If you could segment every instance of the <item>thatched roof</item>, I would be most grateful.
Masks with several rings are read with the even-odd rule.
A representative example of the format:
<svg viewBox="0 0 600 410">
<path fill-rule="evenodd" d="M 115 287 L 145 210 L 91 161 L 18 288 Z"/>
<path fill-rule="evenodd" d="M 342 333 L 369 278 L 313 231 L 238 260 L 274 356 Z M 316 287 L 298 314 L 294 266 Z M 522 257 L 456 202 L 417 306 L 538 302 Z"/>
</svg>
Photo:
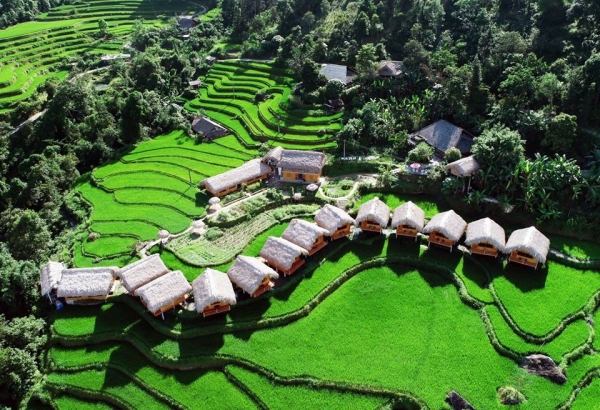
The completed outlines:
<svg viewBox="0 0 600 410">
<path fill-rule="evenodd" d="M 521 250 L 533 256 L 541 263 L 545 263 L 548 252 L 549 251 L 550 243 L 549 239 L 540 232 L 534 227 L 532 227 L 516 230 L 511 234 L 506 244 L 505 253 L 510 253 L 516 250 Z"/>
<path fill-rule="evenodd" d="M 154 313 L 163 307 L 168 306 L 192 291 L 192 287 L 188 282 L 181 271 L 172 271 L 146 284 L 135 291 L 135 295 L 141 297 L 149 311 Z"/>
<path fill-rule="evenodd" d="M 197 277 L 192 283 L 196 311 L 200 313 L 208 306 L 214 303 L 220 302 L 224 302 L 232 305 L 236 304 L 236 298 L 232 283 L 226 274 L 210 268 L 207 268 L 204 273 Z"/>
<path fill-rule="evenodd" d="M 212 177 L 208 178 L 203 181 L 204 186 L 212 192 L 219 192 L 265 174 L 272 172 L 271 168 L 259 159 L 255 159 L 250 161 L 249 161 L 238 167 Z"/>
<path fill-rule="evenodd" d="M 334 234 L 336 230 L 347 224 L 354 224 L 354 219 L 348 215 L 345 211 L 339 208 L 329 204 L 327 204 L 317 212 L 314 219 L 317 224 L 328 231 L 330 235 Z"/>
<path fill-rule="evenodd" d="M 236 259 L 234 263 L 227 272 L 229 279 L 247 293 L 252 294 L 258 289 L 264 279 L 268 276 L 271 280 L 280 278 L 276 271 L 263 263 L 256 258 L 240 255 Z"/>
<path fill-rule="evenodd" d="M 459 240 L 463 234 L 467 225 L 467 223 L 457 214 L 452 210 L 451 210 L 437 214 L 433 217 L 428 224 L 424 227 L 423 232 L 428 233 L 435 231 L 442 233 L 447 238 L 455 242 Z"/>
<path fill-rule="evenodd" d="M 423 229 L 425 221 L 425 214 L 423 210 L 411 201 L 408 201 L 395 209 L 392 218 L 392 228 L 396 228 L 401 225 L 407 225 L 411 226 L 418 231 L 421 232 Z"/>
<path fill-rule="evenodd" d="M 473 140 L 470 135 L 461 128 L 454 125 L 444 120 L 440 120 L 432 124 L 411 134 L 411 138 L 418 136 L 422 138 L 436 149 L 443 153 L 450 148 L 455 147 L 460 150 L 462 154 L 470 153 L 473 142 Z"/>
<path fill-rule="evenodd" d="M 280 147 L 275 147 L 268 152 L 263 158 L 264 162 L 273 166 L 281 168 L 282 170 L 300 173 L 320 174 L 327 160 L 326 155 L 320 152 L 295 150 L 284 149 Z"/>
<path fill-rule="evenodd" d="M 42 267 L 40 271 L 41 293 L 43 297 L 52 291 L 56 286 L 59 283 L 62 276 L 62 271 L 66 268 L 62 263 L 50 261 Z"/>
<path fill-rule="evenodd" d="M 307 250 L 311 250 L 315 242 L 320 236 L 330 236 L 329 231 L 320 227 L 316 224 L 300 219 L 292 219 L 289 225 L 283 233 L 281 237 L 286 240 Z"/>
<path fill-rule="evenodd" d="M 504 252 L 505 244 L 506 241 L 504 229 L 494 221 L 489 218 L 484 218 L 479 220 L 472 222 L 467 225 L 465 245 L 470 246 L 480 243 L 488 243 L 497 248 L 500 252 Z"/>
<path fill-rule="evenodd" d="M 460 177 L 471 176 L 480 169 L 480 165 L 473 156 L 467 156 L 469 157 L 462 158 L 446 165 L 446 170 L 450 171 L 452 174 Z"/>
<path fill-rule="evenodd" d="M 163 275 L 168 272 L 168 269 L 162 261 L 157 253 L 126 266 L 121 269 L 117 274 L 121 279 L 124 287 L 131 293 L 141 286 Z"/>
<path fill-rule="evenodd" d="M 309 254 L 306 249 L 284 239 L 270 236 L 260 252 L 260 256 L 267 260 L 276 264 L 283 269 L 286 270 L 290 269 L 294 262 L 299 256 Z"/>
<path fill-rule="evenodd" d="M 390 208 L 383 202 L 377 197 L 376 197 L 364 203 L 359 209 L 358 214 L 356 218 L 356 223 L 359 224 L 365 220 L 369 219 L 373 220 L 383 227 L 385 228 L 388 224 L 390 217 Z"/>
<path fill-rule="evenodd" d="M 97 267 L 95 268 L 65 269 L 62 273 L 62 277 L 57 288 L 57 297 L 87 297 L 108 295 L 110 293 L 116 272 L 118 271 L 118 267 Z"/>
</svg>

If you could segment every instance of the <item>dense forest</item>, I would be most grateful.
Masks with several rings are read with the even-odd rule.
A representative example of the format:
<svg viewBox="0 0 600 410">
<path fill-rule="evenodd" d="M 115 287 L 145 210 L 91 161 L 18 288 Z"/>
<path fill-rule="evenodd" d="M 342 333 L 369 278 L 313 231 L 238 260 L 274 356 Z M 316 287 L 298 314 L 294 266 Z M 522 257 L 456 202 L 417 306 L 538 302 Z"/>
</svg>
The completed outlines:
<svg viewBox="0 0 600 410">
<path fill-rule="evenodd" d="M 243 57 L 276 59 L 278 64 L 292 68 L 301 83 L 294 92 L 297 105 L 309 105 L 340 96 L 346 103 L 346 118 L 338 139 L 351 153 L 374 153 L 390 158 L 429 159 L 431 152 L 416 148 L 409 153 L 408 134 L 437 119 L 447 119 L 477 136 L 473 151 L 484 166 L 474 185 L 480 189 L 463 198 L 470 206 L 484 207 L 483 197 L 496 197 L 502 206 L 519 207 L 531 219 L 581 233 L 600 225 L 600 45 L 600 4 L 595 0 L 361 0 L 356 2 L 336 0 L 221 0 L 222 16 L 210 21 L 199 21 L 185 41 L 175 22 L 162 28 L 149 28 L 137 23 L 130 42 L 136 50 L 129 65 L 116 61 L 108 71 L 111 86 L 101 94 L 84 78 L 75 79 L 75 75 L 98 65 L 92 57 L 83 57 L 74 69 L 72 80 L 59 84 L 51 80 L 40 86 L 36 97 L 19 105 L 0 128 L 0 314 L 0 404 L 14 407 L 35 390 L 45 343 L 44 319 L 49 308 L 39 300 L 37 288 L 39 266 L 51 256 L 69 255 L 75 239 L 72 227 L 85 220 L 89 209 L 71 190 L 77 178 L 136 142 L 179 128 L 189 130 L 189 120 L 178 97 L 189 97 L 186 84 L 206 71 L 207 54 L 225 55 L 228 50 L 216 46 L 223 38 L 238 44 Z M 0 2 L 0 28 L 27 20 L 57 4 L 51 1 L 14 1 Z M 351 87 L 345 88 L 320 76 L 318 62 L 345 63 L 359 73 Z M 379 60 L 402 60 L 406 72 L 400 80 L 380 80 L 375 72 Z M 47 108 L 44 117 L 13 132 L 11 128 L 32 113 Z M 462 192 L 455 179 L 447 179 L 442 184 L 444 193 Z M 442 172 L 432 176 L 444 180 Z"/>
</svg>

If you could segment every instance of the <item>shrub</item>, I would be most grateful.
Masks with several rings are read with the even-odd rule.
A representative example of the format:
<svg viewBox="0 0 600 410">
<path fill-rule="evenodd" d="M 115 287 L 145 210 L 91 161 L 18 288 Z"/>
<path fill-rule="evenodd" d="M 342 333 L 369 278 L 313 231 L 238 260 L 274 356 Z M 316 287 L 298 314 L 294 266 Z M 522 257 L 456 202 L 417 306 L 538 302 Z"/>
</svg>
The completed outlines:
<svg viewBox="0 0 600 410">
<path fill-rule="evenodd" d="M 91 232 L 88 236 L 87 241 L 89 242 L 93 242 L 101 236 L 98 232 Z"/>
<path fill-rule="evenodd" d="M 447 163 L 450 163 L 458 160 L 461 159 L 462 155 L 460 151 L 460 150 L 455 147 L 450 147 L 445 153 L 445 158 Z"/>
<path fill-rule="evenodd" d="M 216 227 L 211 227 L 209 228 L 208 228 L 205 234 L 205 238 L 210 241 L 216 240 L 222 236 L 223 236 L 223 233 L 220 228 Z"/>
<path fill-rule="evenodd" d="M 434 152 L 434 148 L 425 142 L 421 142 L 413 149 L 408 153 L 408 160 L 416 162 L 429 162 L 433 157 Z"/>
</svg>

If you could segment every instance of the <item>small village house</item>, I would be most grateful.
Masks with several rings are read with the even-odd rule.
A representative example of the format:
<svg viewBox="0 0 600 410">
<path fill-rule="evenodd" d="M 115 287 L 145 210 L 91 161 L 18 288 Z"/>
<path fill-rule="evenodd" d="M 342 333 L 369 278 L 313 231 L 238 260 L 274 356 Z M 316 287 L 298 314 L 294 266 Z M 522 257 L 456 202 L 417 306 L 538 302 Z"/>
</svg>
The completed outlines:
<svg viewBox="0 0 600 410">
<path fill-rule="evenodd" d="M 115 278 L 115 274 L 119 269 L 116 267 L 98 267 L 94 268 L 66 269 L 62 271 L 62 277 L 57 287 L 57 297 L 63 298 L 67 304 L 78 304 L 102 301 L 106 299 L 112 290 Z"/>
<path fill-rule="evenodd" d="M 292 219 L 289 225 L 283 233 L 281 237 L 286 240 L 307 250 L 309 256 L 312 255 L 327 245 L 328 242 L 325 240 L 325 236 L 330 236 L 329 231 L 320 227 L 316 224 L 300 219 Z"/>
<path fill-rule="evenodd" d="M 355 221 L 360 230 L 381 233 L 387 227 L 390 217 L 390 208 L 377 197 L 376 197 L 366 202 L 360 207 Z"/>
<path fill-rule="evenodd" d="M 425 222 L 425 214 L 423 210 L 411 201 L 408 201 L 395 209 L 392 218 L 392 228 L 395 229 L 396 236 L 400 235 L 406 237 L 415 238 L 416 241 L 418 233 L 422 232 Z"/>
<path fill-rule="evenodd" d="M 465 245 L 469 246 L 471 254 L 476 254 L 495 257 L 498 256 L 499 252 L 504 252 L 505 244 L 505 230 L 498 224 L 489 218 L 484 218 L 467 224 Z"/>
<path fill-rule="evenodd" d="M 56 288 L 62 277 L 62 271 L 66 268 L 62 263 L 58 262 L 48 261 L 40 270 L 40 275 L 41 293 L 42 297 L 47 297 L 50 301 L 51 304 L 55 295 Z"/>
<path fill-rule="evenodd" d="M 457 148 L 463 156 L 470 153 L 473 142 L 473 137 L 463 129 L 452 124 L 444 120 L 440 120 L 432 124 L 411 134 L 410 135 L 409 143 L 416 146 L 420 140 L 424 141 L 435 149 L 435 155 L 444 159 L 446 151 L 450 148 Z"/>
<path fill-rule="evenodd" d="M 398 78 L 402 76 L 404 69 L 403 62 L 399 61 L 382 60 L 380 61 L 376 71 L 377 71 L 377 75 L 381 78 Z"/>
<path fill-rule="evenodd" d="M 471 177 L 480 169 L 480 165 L 477 161 L 473 156 L 468 156 L 447 164 L 445 168 L 448 171 L 452 174 L 459 177 Z"/>
<path fill-rule="evenodd" d="M 197 133 L 203 135 L 206 139 L 211 140 L 221 137 L 229 133 L 228 129 L 224 127 L 220 124 L 214 121 L 207 117 L 195 117 L 192 122 L 192 129 Z"/>
<path fill-rule="evenodd" d="M 331 64 L 321 64 L 320 74 L 322 74 L 326 77 L 328 81 L 336 79 L 340 81 L 344 84 L 347 84 L 348 80 L 348 73 L 347 66 L 343 65 Z"/>
<path fill-rule="evenodd" d="M 159 277 L 135 290 L 135 295 L 140 297 L 145 307 L 156 317 L 185 302 L 192 290 L 191 286 L 181 271 L 173 271 Z"/>
<path fill-rule="evenodd" d="M 317 212 L 314 219 L 317 224 L 328 231 L 332 241 L 347 236 L 351 233 L 351 228 L 355 223 L 354 219 L 347 214 L 344 210 L 329 204 L 327 204 Z"/>
<path fill-rule="evenodd" d="M 339 99 L 331 99 L 333 100 L 328 100 L 326 104 L 325 103 L 325 108 L 329 111 L 334 111 L 336 112 L 341 110 L 344 108 L 344 104 L 343 100 Z"/>
<path fill-rule="evenodd" d="M 202 81 L 200 80 L 191 80 L 193 81 L 189 81 L 188 84 L 190 89 L 197 89 L 202 85 Z"/>
<path fill-rule="evenodd" d="M 505 253 L 509 253 L 509 261 L 522 264 L 526 266 L 537 268 L 538 263 L 545 264 L 550 245 L 550 240 L 534 227 L 532 227 L 516 230 L 511 234 L 506 244 Z"/>
<path fill-rule="evenodd" d="M 229 311 L 232 305 L 236 305 L 236 296 L 231 282 L 227 274 L 218 271 L 208 267 L 204 272 L 193 281 L 192 284 L 195 306 L 197 312 L 205 317 Z"/>
<path fill-rule="evenodd" d="M 270 236 L 260 252 L 260 255 L 266 262 L 270 266 L 274 269 L 283 273 L 287 276 L 292 274 L 300 268 L 305 263 L 303 256 L 309 255 L 306 249 L 284 239 Z"/>
<path fill-rule="evenodd" d="M 160 258 L 159 254 L 155 254 L 139 260 L 122 268 L 116 275 L 121 279 L 123 285 L 130 294 L 134 294 L 134 291 L 140 287 L 150 282 L 167 273 L 168 269 Z"/>
<path fill-rule="evenodd" d="M 323 168 L 327 161 L 326 155 L 320 152 L 282 149 L 282 147 L 275 147 L 268 152 L 263 159 L 263 162 L 271 166 L 277 170 L 277 174 L 284 181 L 290 181 L 312 183 L 317 182 L 321 176 Z"/>
<path fill-rule="evenodd" d="M 423 232 L 429 234 L 429 244 L 434 244 L 449 248 L 451 252 L 455 243 L 459 241 L 465 230 L 467 223 L 457 214 L 452 210 L 451 210 L 437 214 L 433 217 L 428 224 L 424 227 Z"/>
<path fill-rule="evenodd" d="M 212 177 L 206 179 L 201 183 L 205 188 L 209 192 L 213 195 L 219 197 L 223 196 L 240 189 L 245 185 L 249 185 L 257 182 L 266 179 L 272 171 L 271 167 L 265 164 L 259 159 L 255 159 L 245 163 L 239 167 L 230 170 Z"/>
<path fill-rule="evenodd" d="M 246 293 L 250 294 L 253 298 L 257 297 L 271 289 L 273 286 L 272 280 L 280 278 L 277 272 L 256 258 L 239 255 L 227 272 L 229 279 Z"/>
</svg>

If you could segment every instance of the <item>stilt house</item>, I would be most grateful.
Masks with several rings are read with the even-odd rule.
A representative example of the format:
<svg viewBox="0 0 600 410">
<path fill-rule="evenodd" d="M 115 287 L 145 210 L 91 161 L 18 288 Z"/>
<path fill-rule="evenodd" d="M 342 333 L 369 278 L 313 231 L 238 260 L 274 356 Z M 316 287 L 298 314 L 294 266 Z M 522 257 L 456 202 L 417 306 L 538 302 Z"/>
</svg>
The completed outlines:
<svg viewBox="0 0 600 410">
<path fill-rule="evenodd" d="M 425 214 L 423 210 L 411 201 L 408 201 L 395 209 L 392 218 L 392 228 L 395 229 L 396 235 L 408 237 L 416 239 L 418 233 L 422 232 L 425 222 Z"/>
<path fill-rule="evenodd" d="M 511 234 L 506 244 L 505 253 L 509 253 L 509 261 L 519 263 L 528 266 L 536 268 L 539 263 L 545 264 L 550 245 L 550 240 L 533 226 L 528 228 L 516 230 Z"/>
<path fill-rule="evenodd" d="M 278 273 L 271 268 L 260 261 L 256 258 L 240 255 L 236 259 L 234 263 L 227 272 L 229 279 L 240 288 L 254 298 L 259 296 L 272 288 L 273 286 L 272 280 L 279 279 Z"/>
<path fill-rule="evenodd" d="M 351 233 L 351 228 L 355 223 L 354 219 L 347 214 L 344 210 L 329 204 L 327 204 L 317 212 L 314 219 L 317 224 L 328 231 L 331 239 L 334 240 L 347 236 Z"/>
<path fill-rule="evenodd" d="M 303 256 L 308 255 L 308 251 L 304 248 L 297 245 L 284 239 L 270 236 L 267 240 L 260 253 L 260 255 L 266 262 L 270 266 L 276 270 L 284 273 L 284 275 L 291 275 L 305 263 Z"/>
<path fill-rule="evenodd" d="M 137 261 L 122 268 L 117 274 L 121 279 L 123 285 L 131 295 L 135 290 L 167 273 L 168 269 L 157 254 L 155 254 Z"/>
<path fill-rule="evenodd" d="M 188 298 L 192 288 L 181 271 L 173 271 L 159 277 L 135 290 L 135 296 L 139 296 L 142 300 L 142 302 L 147 309 L 156 316 L 160 315 L 168 311 L 174 307 L 183 303 Z"/>
<path fill-rule="evenodd" d="M 232 283 L 226 274 L 210 268 L 207 268 L 202 274 L 195 279 L 192 283 L 193 292 L 196 311 L 205 317 L 229 311 L 232 305 L 236 305 L 236 298 Z"/>
<path fill-rule="evenodd" d="M 66 269 L 62 271 L 62 276 L 57 288 L 57 297 L 64 298 L 67 304 L 86 304 L 84 303 L 103 301 L 108 297 L 112 290 L 115 278 L 115 274 L 118 270 L 118 267 L 98 267 L 96 268 Z"/>
<path fill-rule="evenodd" d="M 40 275 L 41 293 L 42 297 L 47 297 L 52 302 L 55 295 L 56 288 L 62 277 L 62 271 L 66 268 L 62 263 L 50 261 L 42 267 L 40 271 Z"/>
<path fill-rule="evenodd" d="M 504 252 L 505 244 L 505 231 L 501 226 L 489 218 L 484 218 L 467 224 L 465 244 L 470 247 L 471 254 L 476 254 L 495 257 L 498 256 L 499 252 Z"/>
<path fill-rule="evenodd" d="M 356 219 L 356 223 L 359 228 L 364 231 L 368 231 L 380 233 L 387 227 L 390 217 L 390 208 L 377 197 L 376 197 L 364 203 L 359 209 Z"/>
<path fill-rule="evenodd" d="M 244 184 L 249 185 L 267 178 L 272 171 L 271 167 L 261 162 L 261 159 L 255 159 L 245 163 L 238 167 L 212 177 L 205 179 L 202 183 L 206 190 L 216 197 L 220 197 L 235 191 L 241 189 Z"/>
<path fill-rule="evenodd" d="M 459 241 L 465 230 L 467 223 L 457 214 L 452 210 L 450 210 L 445 212 L 435 215 L 425 227 L 424 226 L 423 232 L 429 234 L 429 244 L 434 244 L 447 247 L 452 251 L 452 248 L 455 243 Z"/>
<path fill-rule="evenodd" d="M 289 225 L 283 233 L 281 237 L 286 240 L 307 250 L 309 256 L 312 255 L 327 245 L 328 242 L 325 240 L 325 236 L 329 236 L 331 234 L 325 229 L 320 227 L 316 224 L 300 219 L 292 219 Z"/>
</svg>

